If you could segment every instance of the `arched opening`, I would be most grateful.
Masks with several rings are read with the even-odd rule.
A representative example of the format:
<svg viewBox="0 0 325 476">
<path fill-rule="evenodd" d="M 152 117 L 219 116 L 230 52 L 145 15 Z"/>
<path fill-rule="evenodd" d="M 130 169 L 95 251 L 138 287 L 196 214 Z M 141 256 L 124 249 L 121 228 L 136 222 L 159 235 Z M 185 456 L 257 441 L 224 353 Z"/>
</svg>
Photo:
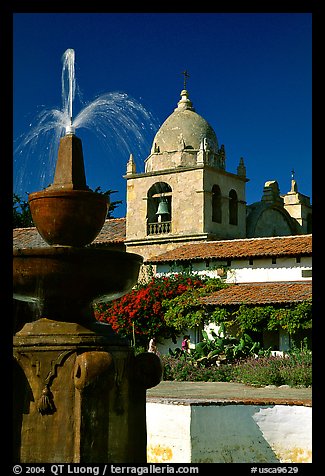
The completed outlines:
<svg viewBox="0 0 325 476">
<path fill-rule="evenodd" d="M 147 235 L 169 233 L 171 232 L 172 210 L 172 189 L 166 182 L 157 182 L 149 188 L 147 195 Z"/>
<path fill-rule="evenodd" d="M 236 191 L 232 189 L 229 193 L 229 224 L 233 225 L 237 225 L 238 223 L 238 199 Z"/>
<path fill-rule="evenodd" d="M 221 223 L 222 222 L 222 218 L 221 197 L 221 191 L 219 186 L 217 185 L 213 185 L 212 190 L 212 221 L 217 223 Z"/>
</svg>

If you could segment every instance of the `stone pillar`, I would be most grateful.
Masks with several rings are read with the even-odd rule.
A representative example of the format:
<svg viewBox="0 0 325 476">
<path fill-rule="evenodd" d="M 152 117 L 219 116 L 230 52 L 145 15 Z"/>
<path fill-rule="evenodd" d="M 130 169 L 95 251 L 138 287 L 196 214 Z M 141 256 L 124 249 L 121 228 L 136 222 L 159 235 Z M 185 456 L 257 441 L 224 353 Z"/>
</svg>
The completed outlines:
<svg viewBox="0 0 325 476">
<path fill-rule="evenodd" d="M 43 318 L 27 323 L 14 337 L 14 357 L 19 365 L 15 365 L 14 380 L 14 462 L 35 463 L 45 462 L 54 463 L 146 463 L 146 389 L 158 384 L 161 378 L 162 371 L 160 359 L 154 354 L 145 353 L 135 357 L 127 342 L 115 335 L 108 324 L 95 323 L 85 327 L 78 323 L 62 322 Z"/>
</svg>

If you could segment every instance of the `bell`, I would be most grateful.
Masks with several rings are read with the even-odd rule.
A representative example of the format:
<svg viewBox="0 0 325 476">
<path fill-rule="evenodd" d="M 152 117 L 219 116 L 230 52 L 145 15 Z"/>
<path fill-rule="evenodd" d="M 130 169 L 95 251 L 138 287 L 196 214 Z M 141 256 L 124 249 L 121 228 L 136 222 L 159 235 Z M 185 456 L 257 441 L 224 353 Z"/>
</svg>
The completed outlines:
<svg viewBox="0 0 325 476">
<path fill-rule="evenodd" d="M 156 211 L 156 215 L 162 215 L 167 214 L 169 215 L 168 205 L 167 201 L 163 200 L 162 199 L 159 203 L 157 213 Z"/>
</svg>

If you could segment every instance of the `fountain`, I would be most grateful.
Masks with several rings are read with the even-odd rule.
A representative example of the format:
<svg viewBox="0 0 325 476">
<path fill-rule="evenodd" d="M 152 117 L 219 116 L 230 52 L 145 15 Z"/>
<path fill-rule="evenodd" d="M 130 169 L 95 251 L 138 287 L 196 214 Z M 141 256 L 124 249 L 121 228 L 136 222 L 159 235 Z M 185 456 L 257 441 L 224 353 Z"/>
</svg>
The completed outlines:
<svg viewBox="0 0 325 476">
<path fill-rule="evenodd" d="M 56 463 L 146 463 L 146 389 L 158 384 L 162 376 L 161 360 L 153 353 L 143 353 L 136 356 L 128 341 L 117 336 L 108 324 L 95 322 L 91 305 L 95 301 L 115 299 L 129 291 L 136 282 L 143 258 L 136 254 L 89 246 L 101 229 L 107 213 L 108 202 L 104 195 L 93 192 L 86 184 L 81 141 L 75 134 L 72 119 L 73 81 L 70 76 L 68 103 L 69 121 L 65 136 L 61 138 L 53 184 L 41 191 L 29 194 L 29 202 L 34 222 L 39 232 L 49 246 L 42 248 L 14 250 L 13 269 L 13 283 L 14 299 L 38 304 L 40 316 L 24 324 L 24 316 L 19 316 L 24 325 L 14 335 L 14 356 L 17 363 L 14 374 L 14 462 L 35 463 L 51 462 Z M 73 69 L 69 69 L 69 74 L 73 76 Z"/>
<path fill-rule="evenodd" d="M 89 102 L 84 101 L 75 79 L 74 64 L 74 50 L 68 48 L 62 58 L 63 62 L 61 78 L 61 96 L 62 104 L 61 108 L 49 108 L 39 105 L 40 111 L 30 121 L 28 131 L 15 139 L 14 156 L 14 190 L 19 195 L 23 195 L 26 190 L 32 191 L 41 189 L 48 185 L 52 180 L 58 153 L 57 148 L 61 137 L 83 130 L 83 141 L 87 140 L 87 146 L 98 154 L 96 160 L 100 165 L 97 185 L 101 185 L 102 176 L 111 172 L 110 164 L 114 164 L 114 171 L 119 170 L 119 161 L 123 158 L 120 170 L 122 176 L 125 165 L 124 158 L 130 156 L 131 150 L 140 167 L 144 167 L 140 157 L 145 156 L 155 133 L 159 126 L 159 120 L 138 101 L 124 92 L 119 91 L 102 93 Z M 91 173 L 96 174 L 96 168 Z"/>
</svg>

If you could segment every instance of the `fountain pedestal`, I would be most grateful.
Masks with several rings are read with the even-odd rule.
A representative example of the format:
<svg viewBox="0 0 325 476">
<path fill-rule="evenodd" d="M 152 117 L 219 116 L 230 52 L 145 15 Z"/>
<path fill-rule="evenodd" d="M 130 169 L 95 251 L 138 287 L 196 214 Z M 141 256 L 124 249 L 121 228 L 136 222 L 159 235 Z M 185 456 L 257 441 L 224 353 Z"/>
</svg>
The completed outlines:
<svg viewBox="0 0 325 476">
<path fill-rule="evenodd" d="M 14 250 L 13 298 L 24 301 L 38 303 L 41 318 L 28 323 L 22 315 L 17 319 L 26 324 L 14 335 L 14 356 L 16 360 L 14 390 L 14 461 L 28 463 L 100 463 L 146 463 L 146 389 L 158 384 L 163 373 L 160 358 L 150 352 L 135 356 L 128 342 L 115 335 L 108 324 L 95 323 L 91 305 L 94 300 L 116 299 L 129 291 L 136 283 L 143 258 L 136 254 L 87 246 L 98 234 L 105 220 L 108 205 L 106 197 L 89 190 L 85 184 L 81 144 L 72 136 L 61 139 L 54 184 L 43 191 L 30 194 L 29 198 L 32 215 L 36 226 L 47 243 L 53 245 L 46 248 Z"/>
<path fill-rule="evenodd" d="M 120 463 L 146 463 L 146 432 L 145 397 L 146 389 L 159 383 L 160 379 L 160 362 L 158 357 L 153 354 L 141 354 L 135 358 L 132 350 L 125 341 L 117 337 L 108 325 L 97 323 L 90 329 L 76 323 L 62 322 L 42 318 L 34 322 L 26 324 L 14 337 L 14 355 L 25 375 L 16 369 L 15 382 L 16 450 L 15 459 L 20 462 L 85 463 L 111 462 Z"/>
</svg>

